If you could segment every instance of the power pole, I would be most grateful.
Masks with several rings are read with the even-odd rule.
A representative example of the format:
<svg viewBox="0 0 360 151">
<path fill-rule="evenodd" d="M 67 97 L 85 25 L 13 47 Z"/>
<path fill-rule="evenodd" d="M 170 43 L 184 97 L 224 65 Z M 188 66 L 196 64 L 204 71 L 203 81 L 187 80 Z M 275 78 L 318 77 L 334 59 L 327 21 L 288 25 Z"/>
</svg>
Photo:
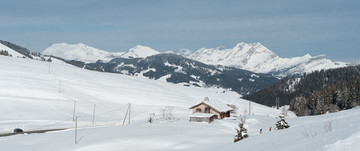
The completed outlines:
<svg viewBox="0 0 360 151">
<path fill-rule="evenodd" d="M 77 144 L 77 124 L 78 116 L 76 116 L 75 125 L 75 144 Z"/>
<path fill-rule="evenodd" d="M 73 114 L 73 121 L 75 121 L 75 113 L 76 105 L 76 101 L 74 101 L 74 105 Z"/>
<path fill-rule="evenodd" d="M 279 109 L 280 103 L 279 97 L 276 97 L 276 105 L 277 109 Z"/>
<path fill-rule="evenodd" d="M 249 101 L 249 115 L 251 115 L 251 101 Z"/>
<path fill-rule="evenodd" d="M 128 123 L 130 126 L 130 121 L 131 109 L 131 103 L 129 103 L 129 119 Z"/>
<path fill-rule="evenodd" d="M 93 115 L 92 125 L 94 125 L 95 112 L 96 104 L 94 104 Z"/>
<path fill-rule="evenodd" d="M 123 124 L 124 126 L 126 119 L 127 115 L 129 111 L 130 103 L 127 109 L 126 114 L 124 118 L 122 126 Z M 129 116 L 129 118 L 130 118 L 130 117 Z"/>
</svg>

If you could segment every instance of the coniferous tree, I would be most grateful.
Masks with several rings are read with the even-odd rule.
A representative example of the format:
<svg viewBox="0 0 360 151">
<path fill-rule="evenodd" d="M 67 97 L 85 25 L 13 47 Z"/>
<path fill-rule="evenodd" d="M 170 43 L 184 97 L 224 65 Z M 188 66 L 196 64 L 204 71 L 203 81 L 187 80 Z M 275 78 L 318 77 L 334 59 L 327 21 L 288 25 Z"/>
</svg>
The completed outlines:
<svg viewBox="0 0 360 151">
<path fill-rule="evenodd" d="M 237 133 L 235 136 L 234 141 L 235 142 L 237 142 L 243 139 L 248 137 L 247 130 L 244 126 L 245 121 L 246 120 L 242 119 L 238 126 L 240 128 L 236 129 L 235 129 Z"/>
<path fill-rule="evenodd" d="M 278 116 L 280 117 L 280 119 L 276 124 L 277 130 L 285 129 L 290 127 L 290 126 L 285 120 L 285 116 L 283 115 Z"/>
</svg>

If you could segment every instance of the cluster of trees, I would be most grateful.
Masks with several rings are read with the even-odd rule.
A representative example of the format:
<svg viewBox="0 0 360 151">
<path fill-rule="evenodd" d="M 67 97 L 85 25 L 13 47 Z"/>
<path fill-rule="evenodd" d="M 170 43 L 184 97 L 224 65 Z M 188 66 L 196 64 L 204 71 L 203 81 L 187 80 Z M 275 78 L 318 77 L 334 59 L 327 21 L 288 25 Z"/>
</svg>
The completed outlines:
<svg viewBox="0 0 360 151">
<path fill-rule="evenodd" d="M 329 112 L 335 112 L 341 110 L 349 109 L 360 105 L 360 77 L 355 81 L 347 82 L 342 82 L 335 85 L 329 86 L 323 89 L 316 91 L 309 96 L 300 95 L 291 100 L 290 106 L 290 110 L 294 111 L 298 116 L 315 115 L 323 114 Z"/>
<path fill-rule="evenodd" d="M 259 91 L 253 94 L 243 97 L 246 99 L 262 104 L 270 106 L 274 106 L 276 102 L 275 101 L 277 97 L 280 99 L 280 105 L 286 105 L 290 104 L 290 110 L 294 110 L 297 115 L 313 115 L 318 114 L 351 108 L 359 104 L 360 100 L 359 93 L 360 65 L 334 69 L 317 71 L 309 74 L 305 74 L 299 77 L 288 77 L 279 81 L 268 88 Z"/>
<path fill-rule="evenodd" d="M 0 50 L 0 55 L 8 56 L 12 57 L 12 55 L 7 52 L 9 51 L 5 50 Z"/>
</svg>

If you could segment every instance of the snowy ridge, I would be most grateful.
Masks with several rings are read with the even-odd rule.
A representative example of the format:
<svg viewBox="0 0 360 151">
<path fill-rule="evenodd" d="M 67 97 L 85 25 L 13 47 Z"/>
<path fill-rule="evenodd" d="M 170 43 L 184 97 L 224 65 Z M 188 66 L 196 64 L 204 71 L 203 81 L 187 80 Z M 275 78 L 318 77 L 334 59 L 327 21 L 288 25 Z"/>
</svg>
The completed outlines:
<svg viewBox="0 0 360 151">
<path fill-rule="evenodd" d="M 54 44 L 47 48 L 42 52 L 42 54 L 47 55 L 51 55 L 63 58 L 69 60 L 74 60 L 81 61 L 87 63 L 92 63 L 98 61 L 98 60 L 109 61 L 113 58 L 117 56 L 117 57 L 121 56 L 122 53 L 112 53 L 102 50 L 89 46 L 86 45 L 82 43 L 75 44 L 73 45 L 65 43 L 57 43 L 59 44 Z"/>
<path fill-rule="evenodd" d="M 102 62 L 107 62 L 115 58 L 142 58 L 160 53 L 148 47 L 144 46 L 138 45 L 130 49 L 126 52 L 110 52 L 103 50 L 98 49 L 81 43 L 76 44 L 58 43 L 59 44 L 54 44 L 44 50 L 42 53 L 43 54 L 47 55 L 51 55 L 63 58 L 68 60 L 72 60 L 81 61 L 87 63 L 93 63 L 99 60 L 104 61 Z"/>
<path fill-rule="evenodd" d="M 13 57 L 23 57 L 25 56 L 8 47 L 0 43 L 0 52 L 1 50 L 5 51 L 6 50 L 9 54 L 10 55 Z"/>
<path fill-rule="evenodd" d="M 208 49 L 204 48 L 200 49 L 193 53 L 186 56 L 192 59 L 200 61 L 207 64 L 230 66 L 239 68 L 259 73 L 271 73 L 278 77 L 282 77 L 293 74 L 299 74 L 311 72 L 317 70 L 335 68 L 343 67 L 347 66 L 346 63 L 340 62 L 335 63 L 328 59 L 327 60 L 325 55 L 321 55 L 312 57 L 308 54 L 301 57 L 285 58 L 281 58 L 260 43 L 254 43 L 248 44 L 243 42 L 238 44 L 233 48 L 227 49 L 221 47 Z"/>
</svg>

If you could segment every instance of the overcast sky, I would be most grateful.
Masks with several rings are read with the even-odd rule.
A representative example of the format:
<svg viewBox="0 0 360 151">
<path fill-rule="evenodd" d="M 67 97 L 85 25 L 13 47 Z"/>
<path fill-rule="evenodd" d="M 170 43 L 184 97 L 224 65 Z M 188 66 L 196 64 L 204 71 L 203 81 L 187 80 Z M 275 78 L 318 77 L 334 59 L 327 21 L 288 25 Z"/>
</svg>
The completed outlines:
<svg viewBox="0 0 360 151">
<path fill-rule="evenodd" d="M 360 60 L 360 0 L 354 0 L 231 0 L 116 0 L 0 0 L 0 39 L 8 41 L 25 47 L 33 51 L 41 51 L 54 43 L 66 42 L 71 44 L 82 43 L 107 51 L 125 51 L 136 45 L 145 45 L 159 51 L 175 50 L 185 48 L 195 51 L 203 47 L 210 48 L 221 46 L 231 48 L 240 42 L 252 43 L 259 42 L 281 57 L 289 57 L 302 56 L 308 53 L 313 56 L 323 54 L 332 60 L 351 61 Z"/>
</svg>

